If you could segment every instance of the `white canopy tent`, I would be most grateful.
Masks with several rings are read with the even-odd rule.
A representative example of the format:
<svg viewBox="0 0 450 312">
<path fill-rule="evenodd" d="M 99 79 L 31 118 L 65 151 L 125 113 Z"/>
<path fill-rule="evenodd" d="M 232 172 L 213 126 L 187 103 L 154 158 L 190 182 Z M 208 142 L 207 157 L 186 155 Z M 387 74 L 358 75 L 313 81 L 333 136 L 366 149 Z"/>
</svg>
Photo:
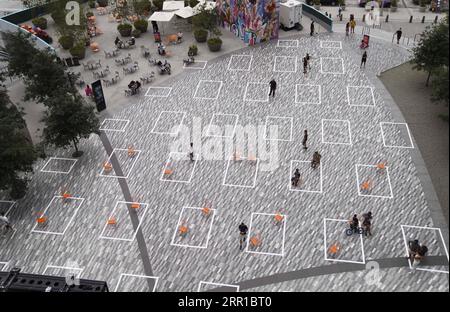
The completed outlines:
<svg viewBox="0 0 450 312">
<path fill-rule="evenodd" d="M 163 11 L 175 11 L 185 8 L 184 1 L 164 1 L 163 4 Z"/>
<path fill-rule="evenodd" d="M 148 21 L 151 22 L 153 21 L 161 23 L 162 26 L 165 25 L 162 23 L 167 23 L 171 21 L 175 14 L 172 12 L 165 12 L 157 11 L 159 12 L 155 12 L 149 17 Z M 165 33 L 164 32 L 164 28 L 163 26 L 162 29 L 161 34 Z"/>
<path fill-rule="evenodd" d="M 187 6 L 174 12 L 174 14 L 184 19 L 186 19 L 195 15 L 193 8 L 189 7 L 191 6 Z"/>
</svg>

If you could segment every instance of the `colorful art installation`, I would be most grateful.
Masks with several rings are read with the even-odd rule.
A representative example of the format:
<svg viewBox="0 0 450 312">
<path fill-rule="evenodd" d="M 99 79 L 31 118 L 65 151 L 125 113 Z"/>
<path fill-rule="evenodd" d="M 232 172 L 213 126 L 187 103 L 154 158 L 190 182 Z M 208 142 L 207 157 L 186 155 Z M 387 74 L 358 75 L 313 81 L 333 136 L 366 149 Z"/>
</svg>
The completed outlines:
<svg viewBox="0 0 450 312">
<path fill-rule="evenodd" d="M 252 45 L 278 38 L 279 24 L 279 0 L 216 0 L 217 8 L 221 25 L 232 32 L 246 43 Z"/>
</svg>

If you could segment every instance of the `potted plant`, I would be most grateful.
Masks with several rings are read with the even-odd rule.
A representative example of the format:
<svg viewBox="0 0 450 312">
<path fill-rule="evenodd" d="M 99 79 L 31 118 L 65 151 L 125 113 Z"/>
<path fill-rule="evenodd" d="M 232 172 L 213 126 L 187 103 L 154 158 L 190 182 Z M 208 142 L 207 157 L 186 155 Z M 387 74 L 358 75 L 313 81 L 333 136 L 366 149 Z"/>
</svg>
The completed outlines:
<svg viewBox="0 0 450 312">
<path fill-rule="evenodd" d="M 320 10 L 321 5 L 320 0 L 313 0 L 314 7 L 316 10 Z"/>
<path fill-rule="evenodd" d="M 141 34 L 141 31 L 138 29 L 134 29 L 133 31 L 132 29 L 131 35 L 136 38 L 139 38 Z"/>
<path fill-rule="evenodd" d="M 108 0 L 97 0 L 97 2 L 100 7 L 104 7 L 108 6 Z"/>
<path fill-rule="evenodd" d="M 157 11 L 161 11 L 163 8 L 163 4 L 164 0 L 152 0 L 153 5 L 156 7 Z"/>
<path fill-rule="evenodd" d="M 190 46 L 188 51 L 188 55 L 191 55 L 196 56 L 198 53 L 198 49 L 197 45 L 193 44 L 195 45 L 192 45 Z"/>
<path fill-rule="evenodd" d="M 95 8 L 96 6 L 96 2 L 93 0 L 89 0 L 88 3 L 89 7 L 91 8 Z"/>
<path fill-rule="evenodd" d="M 221 39 L 217 37 L 214 37 L 207 40 L 207 44 L 211 52 L 216 52 L 220 50 L 222 45 L 222 41 Z"/>
<path fill-rule="evenodd" d="M 194 36 L 197 42 L 202 43 L 202 42 L 206 42 L 208 34 L 208 31 L 207 31 L 203 29 L 198 29 L 194 31 Z"/>
<path fill-rule="evenodd" d="M 419 12 L 425 12 L 426 10 L 426 5 L 425 0 L 420 0 L 419 5 L 420 5 L 419 10 Z"/>
<path fill-rule="evenodd" d="M 397 4 L 398 6 L 397 0 L 391 0 L 391 3 L 390 12 L 396 12 L 397 10 Z"/>
<path fill-rule="evenodd" d="M 140 31 L 141 33 L 145 33 L 147 30 L 148 26 L 148 22 L 146 20 L 140 19 L 136 21 L 135 20 L 134 25 L 135 29 Z"/>
<path fill-rule="evenodd" d="M 129 37 L 131 34 L 132 30 L 132 26 L 131 24 L 123 23 L 124 24 L 119 24 L 117 28 L 121 36 L 125 37 Z"/>
<path fill-rule="evenodd" d="M 76 57 L 81 60 L 82 59 L 85 57 L 85 49 L 86 51 L 85 43 L 83 42 L 78 42 L 77 44 L 72 47 L 69 51 L 72 56 L 75 57 Z"/>
<path fill-rule="evenodd" d="M 43 17 L 37 17 L 32 20 L 32 23 L 33 25 L 42 29 L 47 29 L 47 19 Z"/>
<path fill-rule="evenodd" d="M 74 44 L 74 37 L 70 35 L 62 35 L 58 40 L 59 43 L 63 49 L 68 50 L 72 48 Z"/>
</svg>

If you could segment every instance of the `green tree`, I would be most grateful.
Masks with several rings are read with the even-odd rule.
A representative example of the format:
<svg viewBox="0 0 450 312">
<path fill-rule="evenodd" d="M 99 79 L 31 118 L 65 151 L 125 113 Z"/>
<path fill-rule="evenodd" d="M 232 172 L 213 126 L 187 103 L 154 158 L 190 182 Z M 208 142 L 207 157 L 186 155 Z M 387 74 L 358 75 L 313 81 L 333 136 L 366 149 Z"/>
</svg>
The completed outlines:
<svg viewBox="0 0 450 312">
<path fill-rule="evenodd" d="M 45 104 L 48 108 L 43 119 L 46 125 L 43 131 L 44 143 L 52 146 L 65 148 L 73 144 L 75 151 L 72 157 L 77 157 L 81 156 L 83 152 L 78 150 L 78 144 L 81 138 L 87 138 L 93 133 L 100 134 L 99 127 L 99 121 L 94 112 L 94 107 L 85 103 L 80 94 L 75 95 L 65 90 L 57 90 L 52 96 L 46 99 Z"/>
<path fill-rule="evenodd" d="M 57 57 L 52 51 L 46 50 L 40 50 L 36 48 L 30 39 L 30 35 L 19 31 L 16 33 L 9 32 L 3 34 L 4 47 L 0 48 L 0 61 L 4 61 L 8 63 L 8 71 L 11 76 L 18 76 L 24 79 L 26 87 L 25 100 L 33 99 L 45 103 L 45 99 L 51 95 L 54 90 L 59 89 L 70 89 L 73 94 L 78 92 L 67 78 L 64 67 L 57 61 Z"/>
<path fill-rule="evenodd" d="M 0 178 L 0 190 L 10 190 L 10 195 L 13 199 L 17 199 L 23 197 L 25 193 L 27 185 L 27 180 L 26 175 L 33 171 L 33 164 L 37 158 L 37 154 L 33 145 L 28 135 L 27 129 L 21 113 L 17 109 L 11 102 L 4 87 L 0 85 Z"/>
<path fill-rule="evenodd" d="M 448 90 L 449 82 L 449 69 L 448 67 L 444 67 L 439 70 L 435 72 L 432 78 L 431 85 L 432 83 L 432 94 L 431 99 L 436 102 L 442 102 L 446 104 L 448 107 L 449 103 L 449 88 Z"/>
<path fill-rule="evenodd" d="M 206 9 L 206 3 L 205 3 L 199 7 L 199 13 L 192 18 L 192 23 L 195 29 L 204 29 L 208 31 L 210 36 L 217 37 L 221 35 L 220 30 L 218 26 L 218 15 L 215 9 Z"/>
<path fill-rule="evenodd" d="M 448 48 L 449 44 L 449 23 L 448 16 L 439 23 L 431 27 L 427 27 L 425 31 L 423 32 L 418 44 L 413 50 L 414 56 L 412 62 L 414 65 L 414 69 L 427 72 L 428 74 L 426 82 L 426 86 L 428 86 L 433 73 L 438 72 L 444 67 L 448 68 L 449 62 L 449 52 Z"/>
</svg>

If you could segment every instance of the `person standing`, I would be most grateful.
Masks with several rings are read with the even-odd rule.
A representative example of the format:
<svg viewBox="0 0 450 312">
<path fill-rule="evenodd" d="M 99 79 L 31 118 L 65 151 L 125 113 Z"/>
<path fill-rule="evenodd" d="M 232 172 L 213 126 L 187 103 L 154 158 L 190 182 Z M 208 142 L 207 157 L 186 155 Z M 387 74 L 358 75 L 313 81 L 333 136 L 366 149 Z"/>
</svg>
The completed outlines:
<svg viewBox="0 0 450 312">
<path fill-rule="evenodd" d="M 277 85 L 274 79 L 272 79 L 269 83 L 270 87 L 269 98 L 272 94 L 273 97 L 275 97 L 275 92 Z"/>
<path fill-rule="evenodd" d="M 308 52 L 306 55 L 306 59 L 308 67 L 308 70 L 311 70 L 311 65 L 310 60 L 311 62 L 311 58 Z"/>
<path fill-rule="evenodd" d="M 191 141 L 190 146 L 189 153 L 189 157 L 192 163 L 193 161 L 194 163 L 194 153 L 193 144 Z"/>
<path fill-rule="evenodd" d="M 351 19 L 350 23 L 351 33 L 353 34 L 355 33 L 356 21 L 354 18 L 352 19 Z"/>
<path fill-rule="evenodd" d="M 307 74 L 308 62 L 305 56 L 303 59 L 303 73 L 306 74 Z"/>
<path fill-rule="evenodd" d="M 303 137 L 302 141 L 303 149 L 306 150 L 307 150 L 307 144 L 308 136 L 308 132 L 305 128 Z"/>
<path fill-rule="evenodd" d="M 13 230 L 13 229 L 9 220 L 5 215 L 4 213 L 0 213 L 0 226 L 3 226 L 4 228 L 3 233 L 1 234 L 5 235 L 9 230 Z"/>
<path fill-rule="evenodd" d="M 367 53 L 365 50 L 362 56 L 360 68 L 362 68 L 364 66 L 365 69 L 367 58 Z"/>
<path fill-rule="evenodd" d="M 321 156 L 317 150 L 313 155 L 313 158 L 311 162 L 311 166 L 314 170 L 315 169 L 320 165 L 321 157 Z"/>
<path fill-rule="evenodd" d="M 93 92 L 90 86 L 88 85 L 90 84 L 87 84 L 85 89 L 84 92 L 85 90 L 85 95 L 88 97 L 92 97 L 93 93 Z"/>
<path fill-rule="evenodd" d="M 243 244 L 245 243 L 248 230 L 248 227 L 242 222 L 239 226 L 240 237 L 239 241 L 240 245 L 240 250 L 244 249 L 243 248 Z"/>
<path fill-rule="evenodd" d="M 310 36 L 313 36 L 315 31 L 315 25 L 313 20 L 310 25 Z"/>
<path fill-rule="evenodd" d="M 402 34 L 402 28 L 400 28 L 396 31 L 395 35 L 396 33 L 397 39 L 397 44 L 399 44 Z"/>
</svg>

